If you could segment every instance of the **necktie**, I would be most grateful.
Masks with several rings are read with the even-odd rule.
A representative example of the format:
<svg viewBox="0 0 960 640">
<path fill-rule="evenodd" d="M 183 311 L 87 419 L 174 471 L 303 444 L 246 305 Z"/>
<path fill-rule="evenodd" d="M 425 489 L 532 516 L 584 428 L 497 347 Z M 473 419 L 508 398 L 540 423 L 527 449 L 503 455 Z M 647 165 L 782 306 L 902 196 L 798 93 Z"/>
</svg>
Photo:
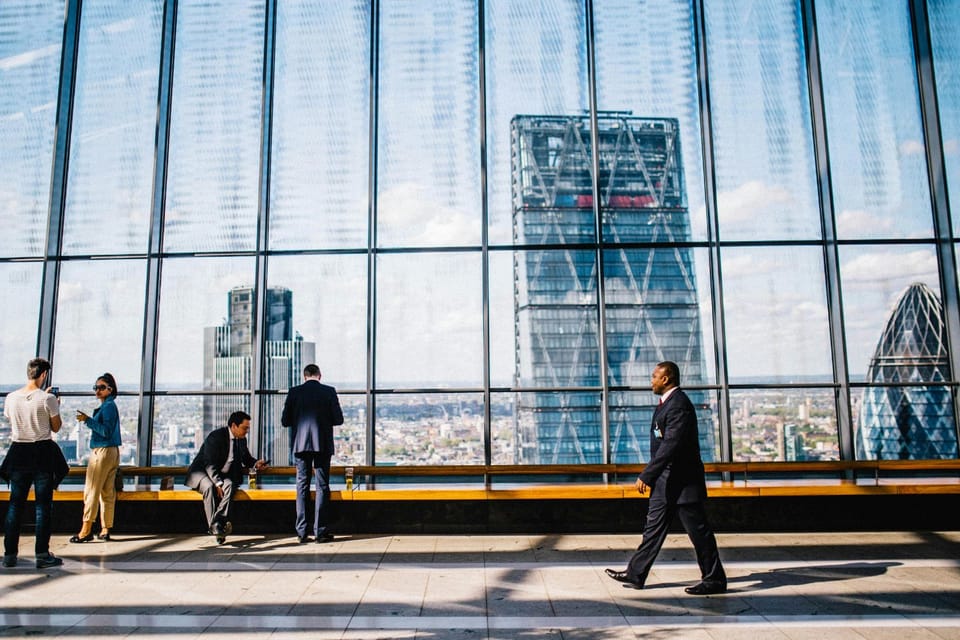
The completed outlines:
<svg viewBox="0 0 960 640">
<path fill-rule="evenodd" d="M 241 465 L 241 450 L 240 446 L 241 438 L 234 438 L 232 447 L 233 463 L 232 461 L 233 468 L 239 468 Z"/>
</svg>

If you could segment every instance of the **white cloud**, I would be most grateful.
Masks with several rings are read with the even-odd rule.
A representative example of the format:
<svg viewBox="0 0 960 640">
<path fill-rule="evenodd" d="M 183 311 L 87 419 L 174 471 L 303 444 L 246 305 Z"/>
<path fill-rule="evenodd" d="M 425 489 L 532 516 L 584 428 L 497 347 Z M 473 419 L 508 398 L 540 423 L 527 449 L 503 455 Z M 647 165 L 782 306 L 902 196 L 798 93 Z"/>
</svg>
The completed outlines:
<svg viewBox="0 0 960 640">
<path fill-rule="evenodd" d="M 905 252 L 880 249 L 879 250 L 857 256 L 842 266 L 842 273 L 844 284 L 866 283 L 871 284 L 883 281 L 901 281 L 936 280 L 937 262 L 935 254 L 930 249 L 919 249 Z"/>
<path fill-rule="evenodd" d="M 883 235 L 888 235 L 894 231 L 894 220 L 889 217 L 879 217 L 870 212 L 863 210 L 843 210 L 837 214 L 837 228 L 839 236 L 850 237 L 857 237 Z"/>
<path fill-rule="evenodd" d="M 432 200 L 429 191 L 420 184 L 414 183 L 404 183 L 385 191 L 380 195 L 379 202 L 378 220 L 388 237 L 391 230 L 403 230 L 403 242 L 410 245 L 431 246 L 454 245 L 479 242 L 479 220 L 458 209 L 441 204 Z"/>
<path fill-rule="evenodd" d="M 919 155 L 925 152 L 924 144 L 920 141 L 916 140 L 907 140 L 900 142 L 899 151 L 902 156 L 915 155 Z"/>
<path fill-rule="evenodd" d="M 752 221 L 756 216 L 764 213 L 772 207 L 782 205 L 791 201 L 791 193 L 786 189 L 777 185 L 770 185 L 754 180 L 745 183 L 732 190 L 718 193 L 717 199 L 720 215 L 725 224 Z"/>
</svg>

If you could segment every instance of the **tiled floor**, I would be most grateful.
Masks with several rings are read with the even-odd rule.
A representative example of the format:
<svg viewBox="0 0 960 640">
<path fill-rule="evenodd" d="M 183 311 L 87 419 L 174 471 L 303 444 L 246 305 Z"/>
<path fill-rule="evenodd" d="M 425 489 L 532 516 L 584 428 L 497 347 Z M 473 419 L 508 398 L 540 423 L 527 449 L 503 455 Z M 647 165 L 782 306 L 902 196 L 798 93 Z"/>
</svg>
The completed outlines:
<svg viewBox="0 0 960 640">
<path fill-rule="evenodd" d="M 298 544 L 294 537 L 234 535 L 222 547 L 206 536 L 117 536 L 114 541 L 70 545 L 64 535 L 54 537 L 52 550 L 66 560 L 63 568 L 35 570 L 30 536 L 22 538 L 19 566 L 0 570 L 0 637 L 205 638 L 255 638 L 580 639 L 651 638 L 662 639 L 849 639 L 960 638 L 960 532 L 938 533 L 725 534 L 718 537 L 730 582 L 729 593 L 710 597 L 687 596 L 682 588 L 698 581 L 698 572 L 689 543 L 683 535 L 671 535 L 643 592 L 624 588 L 604 575 L 604 567 L 622 568 L 640 536 L 606 535 L 482 536 L 407 536 L 373 535 L 340 538 L 332 544 Z"/>
</svg>

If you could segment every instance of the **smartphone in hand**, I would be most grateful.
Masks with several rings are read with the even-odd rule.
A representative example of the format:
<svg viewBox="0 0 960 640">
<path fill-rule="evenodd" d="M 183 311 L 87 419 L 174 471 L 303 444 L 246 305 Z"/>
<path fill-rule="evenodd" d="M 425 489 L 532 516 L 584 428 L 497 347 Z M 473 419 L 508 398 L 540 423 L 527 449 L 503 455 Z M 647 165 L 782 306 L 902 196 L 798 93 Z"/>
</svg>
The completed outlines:
<svg viewBox="0 0 960 640">
<path fill-rule="evenodd" d="M 53 386 L 48 389 L 48 393 L 57 397 L 59 397 L 60 393 L 60 390 L 58 386 Z"/>
</svg>

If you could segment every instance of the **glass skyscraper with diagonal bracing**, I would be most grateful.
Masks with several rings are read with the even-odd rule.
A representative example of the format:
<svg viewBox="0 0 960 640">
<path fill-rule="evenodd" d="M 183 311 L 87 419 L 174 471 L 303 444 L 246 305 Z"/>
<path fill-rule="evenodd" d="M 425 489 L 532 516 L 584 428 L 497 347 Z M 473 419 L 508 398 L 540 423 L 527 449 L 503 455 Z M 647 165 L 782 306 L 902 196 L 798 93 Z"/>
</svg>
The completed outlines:
<svg viewBox="0 0 960 640">
<path fill-rule="evenodd" d="M 521 462 L 542 464 L 595 463 L 602 461 L 601 408 L 587 388 L 600 386 L 601 366 L 597 310 L 597 253 L 588 248 L 596 236 L 593 178 L 593 147 L 589 118 L 585 116 L 516 116 L 512 121 L 512 163 L 515 243 L 544 247 L 517 255 L 514 262 L 515 328 L 518 343 L 515 386 L 553 389 L 554 393 L 517 395 L 517 453 Z M 610 113 L 598 119 L 599 194 L 603 236 L 614 248 L 603 250 L 605 338 L 610 387 L 645 377 L 659 361 L 672 360 L 680 366 L 683 385 L 696 387 L 705 383 L 705 362 L 692 251 L 681 244 L 690 240 L 690 222 L 683 177 L 678 123 L 676 119 L 635 117 L 625 113 Z M 620 396 L 610 411 L 610 455 L 613 462 L 632 462 L 649 459 L 648 431 L 653 409 L 649 402 L 630 402 L 634 396 Z M 705 392 L 689 391 L 698 410 L 701 445 L 705 459 L 713 459 L 715 444 L 712 414 Z"/>
</svg>

